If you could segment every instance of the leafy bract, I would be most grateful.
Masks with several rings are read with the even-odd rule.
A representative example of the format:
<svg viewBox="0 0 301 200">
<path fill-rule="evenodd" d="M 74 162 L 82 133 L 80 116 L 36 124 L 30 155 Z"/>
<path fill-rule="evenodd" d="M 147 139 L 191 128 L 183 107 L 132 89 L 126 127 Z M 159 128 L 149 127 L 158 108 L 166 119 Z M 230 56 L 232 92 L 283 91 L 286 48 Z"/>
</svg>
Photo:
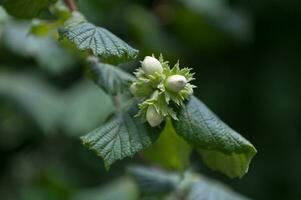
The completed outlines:
<svg viewBox="0 0 301 200">
<path fill-rule="evenodd" d="M 205 163 L 212 169 L 223 173 L 230 177 L 242 177 L 248 170 L 249 165 L 252 158 L 256 153 L 256 150 L 252 144 L 243 137 L 233 130 L 223 122 L 199 100 L 195 97 L 191 97 L 185 108 L 181 110 L 178 116 L 179 120 L 173 122 L 176 132 L 187 141 L 198 149 Z"/>
<path fill-rule="evenodd" d="M 18 18 L 27 19 L 31 19 L 37 16 L 45 9 L 50 5 L 56 2 L 58 0 L 3 0 L 3 3 L 2 3 L 7 12 L 11 15 Z"/>
<path fill-rule="evenodd" d="M 177 135 L 172 125 L 170 120 L 167 120 L 166 125 L 164 129 L 161 133 L 157 141 L 150 147 L 143 151 L 144 159 L 149 162 L 153 164 L 157 164 L 165 168 L 170 169 L 181 171 L 184 171 L 189 164 L 189 159 L 191 151 L 192 150 L 190 146 L 187 142 Z"/>
<path fill-rule="evenodd" d="M 105 91 L 110 94 L 114 94 L 121 93 L 124 89 L 128 89 L 130 85 L 134 79 L 134 77 L 128 73 L 127 73 L 121 69 L 120 69 L 115 66 L 109 64 L 101 63 L 100 63 L 93 59 L 88 59 L 89 61 L 88 70 L 90 74 L 97 85 L 99 86 Z"/>
<path fill-rule="evenodd" d="M 132 59 L 136 57 L 139 51 L 130 46 L 122 40 L 106 29 L 87 22 L 83 18 L 74 16 L 70 18 L 72 19 L 67 20 L 64 27 L 59 31 L 61 38 L 66 38 L 74 44 L 75 44 L 78 49 L 82 50 L 86 50 L 93 53 L 93 55 L 101 57 L 102 59 L 109 60 L 117 58 L 119 60 L 123 60 Z"/>
<path fill-rule="evenodd" d="M 108 169 L 115 161 L 120 160 L 126 157 L 132 157 L 136 153 L 150 146 L 154 142 L 157 137 L 158 133 L 160 132 L 159 128 L 151 128 L 147 123 L 143 123 L 133 116 L 137 113 L 137 106 L 133 104 L 123 112 L 119 113 L 107 123 L 103 126 L 99 127 L 81 138 L 84 145 L 95 152 L 104 159 L 105 167 Z"/>
</svg>

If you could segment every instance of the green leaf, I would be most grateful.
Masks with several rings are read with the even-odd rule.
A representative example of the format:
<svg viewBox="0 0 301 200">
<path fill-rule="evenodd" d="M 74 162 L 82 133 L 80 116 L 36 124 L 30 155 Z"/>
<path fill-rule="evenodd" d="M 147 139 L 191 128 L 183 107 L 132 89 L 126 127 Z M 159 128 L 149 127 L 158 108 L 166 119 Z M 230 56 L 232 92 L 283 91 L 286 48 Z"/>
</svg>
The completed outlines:
<svg viewBox="0 0 301 200">
<path fill-rule="evenodd" d="M 66 103 L 63 116 L 61 122 L 67 133 L 71 135 L 76 137 L 81 136 L 85 133 L 92 130 L 99 125 L 104 123 L 108 116 L 113 113 L 114 109 L 111 99 L 106 93 L 101 90 L 94 84 L 90 81 L 78 83 L 71 88 L 66 91 L 64 97 Z"/>
<path fill-rule="evenodd" d="M 142 123 L 136 118 L 134 116 L 137 112 L 137 105 L 132 104 L 127 111 L 119 113 L 111 120 L 103 126 L 96 129 L 85 136 L 81 137 L 83 144 L 92 150 L 96 152 L 96 154 L 104 159 L 105 167 L 108 169 L 115 161 L 120 160 L 126 157 L 132 157 L 138 152 L 150 146 L 154 142 L 157 137 L 158 133 L 160 132 L 159 128 L 151 128 L 147 123 Z"/>
<path fill-rule="evenodd" d="M 189 190 L 188 191 L 187 200 L 247 200 L 247 198 L 246 198 L 241 195 L 236 193 L 226 186 L 216 181 L 210 180 L 202 176 L 201 176 L 199 181 L 191 185 Z"/>
<path fill-rule="evenodd" d="M 77 191 L 73 192 L 71 196 L 71 200 L 100 200 L 98 199 L 107 200 L 138 200 L 139 198 L 139 192 L 135 184 L 132 180 L 127 177 L 123 177 L 121 178 L 113 181 L 101 187 L 84 189 Z"/>
<path fill-rule="evenodd" d="M 37 16 L 45 9 L 50 5 L 56 2 L 56 0 L 4 0 L 3 3 L 4 8 L 5 8 L 8 13 L 9 14 L 15 17 L 25 19 L 31 19 Z"/>
<path fill-rule="evenodd" d="M 80 82 L 63 92 L 57 89 L 45 81 L 37 76 L 24 73 L 25 74 L 16 74 L 5 72 L 1 72 L 0 77 L 0 97 L 4 98 L 9 101 L 13 101 L 17 105 L 20 110 L 24 111 L 25 115 L 34 121 L 39 128 L 48 133 L 60 127 L 64 129 L 66 134 L 75 137 L 77 137 L 88 131 L 93 130 L 98 125 L 104 123 L 107 118 L 114 110 L 114 108 L 110 97 L 91 82 Z"/>
<path fill-rule="evenodd" d="M 55 23 L 51 22 L 35 20 L 34 19 L 33 23 L 30 28 L 29 33 L 31 35 L 38 37 L 44 37 L 48 35 L 55 27 Z"/>
<path fill-rule="evenodd" d="M 187 171 L 183 174 L 176 173 L 172 172 L 168 172 L 154 168 L 149 168 L 136 166 L 129 168 L 129 172 L 133 177 L 137 183 L 140 190 L 144 196 L 153 197 L 153 199 L 178 199 L 181 197 L 180 199 L 195 200 L 245 200 L 248 199 L 244 197 L 231 190 L 231 189 L 219 182 L 212 180 L 201 175 L 190 171 Z"/>
<path fill-rule="evenodd" d="M 20 106 L 37 124 L 39 126 L 46 132 L 51 131 L 56 127 L 56 125 L 59 121 L 62 111 L 63 105 L 59 99 L 60 93 L 53 88 L 49 86 L 46 82 L 33 75 L 23 74 L 15 74 L 2 72 L 0 76 L 0 96 L 6 98 Z"/>
<path fill-rule="evenodd" d="M 216 29 L 220 32 L 223 32 L 234 39 L 244 41 L 248 41 L 252 36 L 252 22 L 249 15 L 245 12 L 241 12 L 241 10 L 234 7 L 229 6 L 226 0 L 205 0 L 201 1 L 189 0 L 178 0 L 183 3 L 183 7 L 189 8 L 194 12 L 198 14 L 202 17 L 207 21 L 210 21 L 209 25 Z"/>
<path fill-rule="evenodd" d="M 161 171 L 157 169 L 153 169 L 144 167 L 134 166 L 135 167 L 130 167 L 128 171 L 133 177 L 136 181 L 141 192 L 145 194 L 152 195 L 160 195 L 169 193 L 175 190 L 179 184 L 181 180 L 181 176 L 179 174 L 175 173 L 167 173 L 163 171 Z"/>
<path fill-rule="evenodd" d="M 2 8 L 4 7 L 0 6 L 0 24 L 2 24 L 6 21 L 8 17 L 6 11 Z"/>
<path fill-rule="evenodd" d="M 175 169 L 179 171 L 183 171 L 189 164 L 189 159 L 191 152 L 191 148 L 189 144 L 176 134 L 176 133 L 172 125 L 170 120 L 168 120 L 164 129 L 160 135 L 157 141 L 150 147 L 144 150 L 143 154 L 145 160 L 154 164 L 157 164 L 168 169 Z"/>
<path fill-rule="evenodd" d="M 178 115 L 179 120 L 173 122 L 176 132 L 199 150 L 204 162 L 212 169 L 223 173 L 230 177 L 241 177 L 247 172 L 251 160 L 257 151 L 253 145 L 243 137 L 233 130 L 223 122 L 199 100 L 195 97 L 191 97 L 190 101 L 187 103 L 186 108 L 182 109 Z"/>
<path fill-rule="evenodd" d="M 111 59 L 116 58 L 122 60 L 132 59 L 136 57 L 139 51 L 130 46 L 122 40 L 106 29 L 101 27 L 98 27 L 90 23 L 82 21 L 78 23 L 74 23 L 74 19 L 69 19 L 73 22 L 70 24 L 67 20 L 65 27 L 59 30 L 61 38 L 66 38 L 77 46 L 78 49 L 91 51 L 95 56 L 99 56 L 103 59 Z"/>
<path fill-rule="evenodd" d="M 89 59 L 88 58 L 89 62 L 88 68 L 89 74 L 98 86 L 99 86 L 105 91 L 110 94 L 114 95 L 118 93 L 120 93 L 124 91 L 124 89 L 129 89 L 130 85 L 133 81 L 134 77 L 128 73 L 112 65 L 98 62 L 93 58 L 94 59 Z"/>
<path fill-rule="evenodd" d="M 21 22 L 14 20 L 8 20 L 5 26 L 3 33 L 3 43 L 5 47 L 14 53 L 23 57 L 28 58 L 34 58 L 39 65 L 41 67 L 45 69 L 49 72 L 53 74 L 60 74 L 66 70 L 71 69 L 75 64 L 75 58 L 66 50 L 59 45 L 58 42 L 49 36 L 45 37 L 36 37 L 28 34 L 30 28 L 30 24 L 25 22 Z M 58 57 L 61 59 L 53 59 Z"/>
<path fill-rule="evenodd" d="M 8 16 L 6 12 L 3 8 L 4 7 L 0 6 L 0 39 L 2 36 L 2 32 L 3 34 L 4 29 L 5 25 L 4 27 L 6 20 L 7 22 Z"/>
</svg>

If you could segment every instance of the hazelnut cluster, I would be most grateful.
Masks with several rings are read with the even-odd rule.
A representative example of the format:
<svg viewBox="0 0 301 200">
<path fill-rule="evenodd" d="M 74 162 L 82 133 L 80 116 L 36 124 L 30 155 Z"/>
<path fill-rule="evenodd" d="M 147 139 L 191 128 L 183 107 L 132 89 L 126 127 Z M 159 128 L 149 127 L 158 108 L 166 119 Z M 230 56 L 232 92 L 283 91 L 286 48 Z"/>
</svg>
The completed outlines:
<svg viewBox="0 0 301 200">
<path fill-rule="evenodd" d="M 184 106 L 184 102 L 193 92 L 194 85 L 190 84 L 193 79 L 193 73 L 190 73 L 191 69 L 185 68 L 180 69 L 178 61 L 171 69 L 168 61 L 164 61 L 162 54 L 158 60 L 153 56 L 146 56 L 141 63 L 141 68 L 136 69 L 135 75 L 137 78 L 130 87 L 130 90 L 133 95 L 141 99 L 141 103 L 139 105 L 139 111 L 137 115 L 146 121 L 153 127 L 160 125 L 165 118 L 170 117 L 177 120 L 176 109 Z"/>
</svg>

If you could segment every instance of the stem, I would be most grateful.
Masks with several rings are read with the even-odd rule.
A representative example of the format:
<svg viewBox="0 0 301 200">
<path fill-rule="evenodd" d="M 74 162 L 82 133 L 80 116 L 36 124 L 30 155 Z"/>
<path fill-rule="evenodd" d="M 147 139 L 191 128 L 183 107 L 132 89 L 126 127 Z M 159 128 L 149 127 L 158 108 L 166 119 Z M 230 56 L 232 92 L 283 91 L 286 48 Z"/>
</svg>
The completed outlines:
<svg viewBox="0 0 301 200">
<path fill-rule="evenodd" d="M 64 0 L 64 1 L 66 5 L 69 9 L 71 12 L 72 12 L 76 10 L 76 6 L 74 2 L 74 0 Z"/>
<path fill-rule="evenodd" d="M 113 102 L 117 111 L 120 111 L 120 100 L 119 96 L 113 96 L 112 100 L 113 98 Z"/>
</svg>

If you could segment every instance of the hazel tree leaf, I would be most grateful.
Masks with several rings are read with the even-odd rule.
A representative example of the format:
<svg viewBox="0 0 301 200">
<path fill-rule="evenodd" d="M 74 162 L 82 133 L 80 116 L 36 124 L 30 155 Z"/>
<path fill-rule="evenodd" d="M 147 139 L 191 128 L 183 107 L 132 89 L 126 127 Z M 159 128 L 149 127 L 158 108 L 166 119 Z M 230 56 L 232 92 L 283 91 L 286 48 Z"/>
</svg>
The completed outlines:
<svg viewBox="0 0 301 200">
<path fill-rule="evenodd" d="M 139 189 L 144 196 L 151 197 L 150 199 L 178 199 L 179 196 L 183 198 L 180 199 L 195 200 L 247 200 L 247 198 L 237 193 L 230 188 L 219 182 L 208 178 L 202 175 L 189 171 L 182 174 L 160 170 L 157 168 L 150 168 L 138 166 L 134 166 L 129 168 L 129 172 L 136 182 Z"/>
<path fill-rule="evenodd" d="M 118 93 L 122 93 L 124 89 L 128 89 L 133 81 L 134 77 L 128 73 L 120 69 L 115 66 L 108 64 L 97 62 L 97 60 L 93 58 L 90 58 L 88 63 L 88 70 L 89 74 L 97 85 L 99 86 L 105 91 L 110 94 L 114 95 Z"/>
<path fill-rule="evenodd" d="M 253 157 L 257 152 L 254 146 L 242 136 L 236 132 L 223 122 L 199 100 L 195 97 L 191 97 L 185 108 L 182 109 L 178 115 L 179 121 L 173 121 L 176 132 L 191 144 L 197 148 L 204 162 L 213 170 L 221 172 L 230 177 L 240 177 L 247 173 L 250 162 Z"/>
<path fill-rule="evenodd" d="M 151 128 L 147 123 L 143 123 L 133 116 L 137 113 L 137 105 L 133 104 L 127 111 L 119 113 L 111 120 L 103 126 L 99 127 L 81 138 L 84 145 L 91 150 L 95 151 L 97 155 L 104 159 L 105 166 L 108 170 L 112 164 L 118 160 L 121 160 L 127 157 L 132 157 L 138 152 L 148 147 L 156 140 L 157 136 L 160 131 L 159 128 Z"/>
<path fill-rule="evenodd" d="M 64 92 L 64 98 L 65 102 L 64 111 L 64 115 L 60 121 L 62 125 L 66 131 L 70 136 L 77 137 L 81 136 L 85 133 L 92 130 L 99 125 L 104 123 L 108 116 L 114 112 L 114 106 L 109 95 L 107 95 L 104 91 L 100 90 L 97 86 L 90 81 L 81 81 L 76 84 L 74 84 L 71 88 Z"/>
<path fill-rule="evenodd" d="M 148 195 L 158 195 L 167 194 L 177 189 L 177 185 L 179 185 L 181 180 L 181 176 L 179 174 L 175 173 L 167 173 L 163 171 L 157 169 L 153 169 L 139 166 L 133 166 L 128 169 L 129 174 L 135 179 L 139 188 L 142 193 Z"/>
<path fill-rule="evenodd" d="M 3 0 L 3 3 L 2 3 L 4 7 L 8 13 L 9 14 L 15 17 L 23 19 L 31 19 L 36 17 L 37 16 L 45 9 L 50 5 L 56 2 L 58 0 Z"/>
<path fill-rule="evenodd" d="M 139 200 L 139 192 L 134 181 L 127 177 L 122 177 L 120 178 L 112 181 L 107 184 L 103 185 L 100 187 L 91 188 L 79 190 L 72 193 L 72 197 L 71 200 L 100 200 L 98 199 L 107 200 L 120 200 L 118 199 L 127 200 Z"/>
<path fill-rule="evenodd" d="M 212 180 L 210 180 L 202 176 L 200 176 L 200 180 L 190 186 L 190 188 L 188 191 L 187 200 L 247 200 L 247 198 L 231 190 L 231 189 L 224 185 L 216 181 Z"/>
<path fill-rule="evenodd" d="M 167 120 L 165 127 L 158 139 L 152 146 L 148 148 L 143 151 L 144 159 L 149 162 L 160 166 L 165 168 L 174 170 L 183 171 L 189 166 L 189 160 L 192 148 L 187 142 L 177 135 L 171 123 L 171 120 Z"/>
<path fill-rule="evenodd" d="M 139 51 L 130 46 L 122 40 L 106 29 L 101 27 L 96 26 L 93 24 L 83 21 L 83 19 L 77 23 L 75 23 L 73 18 L 71 18 L 72 25 L 67 21 L 65 26 L 59 32 L 61 38 L 66 38 L 74 44 L 79 50 L 83 50 L 92 51 L 93 55 L 101 57 L 103 59 L 108 60 L 116 58 L 119 60 L 123 60 L 132 59 L 136 57 Z"/>
</svg>

